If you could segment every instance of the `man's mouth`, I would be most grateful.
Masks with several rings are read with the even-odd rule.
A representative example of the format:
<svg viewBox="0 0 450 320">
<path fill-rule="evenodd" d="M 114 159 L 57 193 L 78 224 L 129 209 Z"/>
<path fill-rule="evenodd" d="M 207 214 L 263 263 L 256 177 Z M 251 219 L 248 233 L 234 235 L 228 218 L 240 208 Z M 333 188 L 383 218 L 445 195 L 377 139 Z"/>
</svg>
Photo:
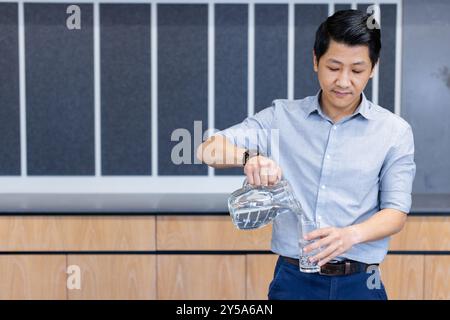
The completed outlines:
<svg viewBox="0 0 450 320">
<path fill-rule="evenodd" d="M 351 94 L 351 92 L 341 91 L 333 90 L 333 93 L 338 97 L 345 97 Z"/>
</svg>

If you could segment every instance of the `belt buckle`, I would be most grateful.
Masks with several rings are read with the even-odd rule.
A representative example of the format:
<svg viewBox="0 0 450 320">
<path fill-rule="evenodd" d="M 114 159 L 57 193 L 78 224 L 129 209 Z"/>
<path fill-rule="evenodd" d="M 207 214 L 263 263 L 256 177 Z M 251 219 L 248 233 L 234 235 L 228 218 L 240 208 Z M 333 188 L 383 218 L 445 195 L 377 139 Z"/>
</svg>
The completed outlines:
<svg viewBox="0 0 450 320">
<path fill-rule="evenodd" d="M 329 269 L 327 268 L 328 264 L 324 264 L 324 265 L 320 267 L 319 274 L 322 275 L 333 276 L 346 275 L 351 274 L 351 264 L 349 261 L 345 261 L 345 270 L 344 268 L 343 272 L 339 272 L 339 270 L 335 270 Z"/>
</svg>

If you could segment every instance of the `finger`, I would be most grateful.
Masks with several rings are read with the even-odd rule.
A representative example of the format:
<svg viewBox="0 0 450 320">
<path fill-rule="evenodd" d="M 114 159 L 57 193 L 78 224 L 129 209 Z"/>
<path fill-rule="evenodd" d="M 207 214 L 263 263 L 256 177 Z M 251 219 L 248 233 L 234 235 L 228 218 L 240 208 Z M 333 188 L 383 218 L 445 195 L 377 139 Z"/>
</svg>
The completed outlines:
<svg viewBox="0 0 450 320">
<path fill-rule="evenodd" d="M 327 247 L 314 256 L 309 258 L 310 261 L 313 262 L 317 261 L 321 261 L 328 257 L 337 249 L 337 245 L 333 244 Z"/>
<path fill-rule="evenodd" d="M 317 240 L 311 244 L 310 244 L 304 248 L 305 253 L 306 252 L 309 252 L 320 248 L 324 248 L 328 246 L 332 243 L 334 242 L 334 240 L 333 238 L 328 236 L 319 240 Z"/>
<path fill-rule="evenodd" d="M 261 183 L 263 186 L 267 186 L 268 184 L 268 171 L 269 171 L 267 167 L 262 167 L 260 171 L 260 179 Z"/>
<path fill-rule="evenodd" d="M 277 182 L 277 176 L 275 175 L 269 175 L 268 178 L 268 184 L 271 185 L 275 185 Z"/>
<path fill-rule="evenodd" d="M 281 181 L 282 177 L 282 171 L 280 167 L 278 167 L 277 170 L 277 182 L 280 181 Z"/>
<path fill-rule="evenodd" d="M 261 184 L 260 176 L 259 171 L 260 170 L 254 170 L 253 173 L 254 185 L 256 186 L 260 186 Z"/>
<path fill-rule="evenodd" d="M 317 229 L 309 233 L 304 236 L 305 240 L 313 240 L 322 237 L 326 237 L 331 232 L 331 228 L 319 228 L 321 229 Z"/>
<path fill-rule="evenodd" d="M 246 174 L 247 180 L 250 185 L 253 185 L 254 183 L 253 174 L 252 169 L 251 171 L 248 165 L 246 165 L 244 169 L 244 173 Z"/>
<path fill-rule="evenodd" d="M 335 250 L 334 252 L 325 258 L 321 260 L 319 260 L 318 265 L 319 266 L 321 266 L 327 263 L 336 257 L 340 254 L 339 250 Z"/>
<path fill-rule="evenodd" d="M 273 185 L 277 183 L 277 179 L 278 179 L 277 175 L 278 171 L 276 167 L 271 167 L 268 173 L 268 183 L 271 185 Z"/>
</svg>

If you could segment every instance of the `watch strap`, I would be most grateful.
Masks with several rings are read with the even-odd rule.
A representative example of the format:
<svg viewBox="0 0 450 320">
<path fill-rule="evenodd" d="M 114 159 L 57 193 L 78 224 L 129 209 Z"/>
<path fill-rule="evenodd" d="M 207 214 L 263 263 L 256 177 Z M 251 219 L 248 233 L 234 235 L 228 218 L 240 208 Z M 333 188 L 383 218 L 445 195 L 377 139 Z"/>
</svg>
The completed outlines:
<svg viewBox="0 0 450 320">
<path fill-rule="evenodd" d="M 244 152 L 243 161 L 243 165 L 245 166 L 249 159 L 253 157 L 258 156 L 260 155 L 258 151 L 259 150 L 247 150 Z"/>
</svg>

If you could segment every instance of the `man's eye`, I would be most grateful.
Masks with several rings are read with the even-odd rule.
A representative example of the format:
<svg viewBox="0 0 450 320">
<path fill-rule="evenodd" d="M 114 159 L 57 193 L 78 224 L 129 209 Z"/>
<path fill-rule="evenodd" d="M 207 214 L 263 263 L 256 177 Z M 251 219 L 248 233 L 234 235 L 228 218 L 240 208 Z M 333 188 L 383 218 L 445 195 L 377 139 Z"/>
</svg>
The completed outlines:
<svg viewBox="0 0 450 320">
<path fill-rule="evenodd" d="M 359 71 L 353 70 L 354 73 L 359 74 L 363 72 L 364 71 Z"/>
<path fill-rule="evenodd" d="M 328 67 L 329 70 L 333 71 L 337 71 L 340 69 Z"/>
</svg>

